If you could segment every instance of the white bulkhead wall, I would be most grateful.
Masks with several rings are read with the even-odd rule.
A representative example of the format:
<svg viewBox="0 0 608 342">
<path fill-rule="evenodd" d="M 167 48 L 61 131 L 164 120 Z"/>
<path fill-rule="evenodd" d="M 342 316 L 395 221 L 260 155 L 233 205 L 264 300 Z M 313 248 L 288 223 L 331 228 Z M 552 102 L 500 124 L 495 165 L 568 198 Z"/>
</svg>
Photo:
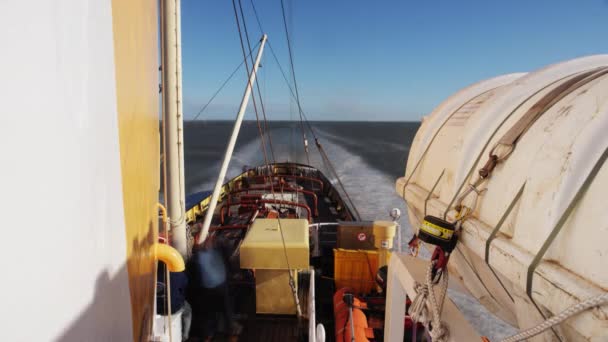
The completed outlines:
<svg viewBox="0 0 608 342">
<path fill-rule="evenodd" d="M 111 1 L 0 1 L 0 40 L 4 43 L 0 59 L 0 166 L 0 205 L 2 213 L 0 259 L 0 269 L 3 275 L 0 291 L 0 317 L 3 341 L 127 341 L 133 339 L 126 258 L 126 251 L 117 118 Z"/>
</svg>

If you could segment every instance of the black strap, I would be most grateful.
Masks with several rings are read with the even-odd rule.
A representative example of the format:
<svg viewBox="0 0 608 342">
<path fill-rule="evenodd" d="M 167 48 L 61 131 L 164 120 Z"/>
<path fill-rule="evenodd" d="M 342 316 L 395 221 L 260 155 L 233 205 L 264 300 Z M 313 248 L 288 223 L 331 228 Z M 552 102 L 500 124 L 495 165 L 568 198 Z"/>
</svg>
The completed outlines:
<svg viewBox="0 0 608 342">
<path fill-rule="evenodd" d="M 445 172 L 445 167 L 435 182 L 433 186 L 425 199 L 424 206 L 424 216 L 428 215 L 427 214 L 427 202 L 429 201 L 433 194 L 435 189 L 439 183 L 443 176 Z M 403 196 L 405 196 L 405 192 L 404 191 Z"/>
<path fill-rule="evenodd" d="M 494 239 L 514 207 L 521 197 L 523 193 L 525 186 L 525 182 L 509 205 L 507 209 L 491 233 L 486 241 L 485 252 L 485 261 L 491 271 L 509 298 L 514 302 L 514 298 L 508 290 L 500 278 L 489 263 L 489 251 L 491 243 Z"/>
<path fill-rule="evenodd" d="M 519 200 L 523 193 L 525 186 L 525 182 L 520 188 L 520 189 L 514 198 L 511 202 L 508 207 L 491 233 L 486 241 L 485 248 L 485 260 L 489 265 L 489 250 L 491 243 L 496 236 L 500 229 L 511 212 L 515 205 Z"/>
</svg>

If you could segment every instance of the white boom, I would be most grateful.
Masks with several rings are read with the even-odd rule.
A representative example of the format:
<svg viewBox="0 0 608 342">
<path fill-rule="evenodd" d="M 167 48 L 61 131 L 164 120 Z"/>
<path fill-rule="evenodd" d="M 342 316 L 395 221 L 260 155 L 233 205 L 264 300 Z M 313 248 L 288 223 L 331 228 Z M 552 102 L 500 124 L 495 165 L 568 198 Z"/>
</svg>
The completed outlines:
<svg viewBox="0 0 608 342">
<path fill-rule="evenodd" d="M 254 65 L 249 78 L 233 129 L 228 144 L 221 167 L 206 214 L 204 219 L 203 226 L 198 243 L 200 244 L 204 242 L 207 236 L 211 222 L 219 197 L 220 192 L 234 149 L 235 145 L 241 126 L 245 112 L 252 90 L 252 86 L 255 80 L 267 38 L 267 34 L 264 34 L 261 41 Z"/>
</svg>

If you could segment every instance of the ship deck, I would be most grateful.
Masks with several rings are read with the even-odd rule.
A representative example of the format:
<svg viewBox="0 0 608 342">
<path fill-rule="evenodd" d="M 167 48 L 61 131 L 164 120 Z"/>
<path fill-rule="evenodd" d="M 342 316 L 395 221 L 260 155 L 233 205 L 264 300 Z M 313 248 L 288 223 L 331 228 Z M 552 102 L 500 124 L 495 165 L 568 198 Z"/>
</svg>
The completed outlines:
<svg viewBox="0 0 608 342">
<path fill-rule="evenodd" d="M 217 240 L 223 241 L 229 265 L 229 290 L 236 304 L 236 314 L 243 329 L 237 341 L 292 341 L 307 340 L 308 328 L 307 314 L 310 273 L 300 272 L 298 282 L 298 293 L 304 318 L 299 318 L 295 315 L 278 315 L 256 314 L 256 306 L 255 279 L 252 271 L 240 269 L 239 262 L 239 248 L 252 222 L 260 218 L 309 218 L 309 224 L 353 221 L 353 214 L 338 192 L 324 175 L 315 169 L 301 164 L 273 164 L 271 173 L 264 166 L 249 170 L 225 185 L 222 196 L 213 217 L 210 233 Z M 316 301 L 315 309 L 317 322 L 322 322 L 328 334 L 328 341 L 333 340 L 333 306 L 332 297 L 334 292 L 333 271 L 333 250 L 336 246 L 336 226 L 329 225 L 319 230 L 315 255 L 311 246 L 310 264 L 316 269 L 315 283 Z M 190 225 L 196 240 L 197 227 L 200 227 L 205 211 L 199 209 Z M 215 340 L 225 340 L 229 337 L 221 329 Z"/>
</svg>

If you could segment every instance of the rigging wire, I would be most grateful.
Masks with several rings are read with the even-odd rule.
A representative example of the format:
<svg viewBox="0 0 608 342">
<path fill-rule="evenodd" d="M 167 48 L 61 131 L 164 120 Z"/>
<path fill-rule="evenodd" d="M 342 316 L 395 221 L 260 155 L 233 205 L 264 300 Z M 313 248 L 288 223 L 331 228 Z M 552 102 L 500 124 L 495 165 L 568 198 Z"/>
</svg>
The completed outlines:
<svg viewBox="0 0 608 342">
<path fill-rule="evenodd" d="M 268 129 L 266 113 L 258 78 L 256 76 L 255 83 L 260 103 L 260 106 L 262 113 L 264 125 L 263 130 L 260 126 L 260 121 L 256 110 L 256 117 L 262 140 L 265 140 L 264 136 L 267 135 L 272 159 L 273 162 L 276 162 L 272 141 L 270 133 Z M 253 59 L 251 46 L 248 32 L 245 18 L 242 5 L 242 1 L 238 0 L 241 17 L 247 43 L 249 50 L 249 55 L 253 65 Z M 255 92 L 253 97 L 254 101 L 254 107 L 255 105 Z M 268 164 L 268 162 L 265 163 Z"/>
<path fill-rule="evenodd" d="M 264 32 L 258 14 L 257 10 L 254 5 L 253 0 L 249 0 L 254 13 L 259 30 L 263 33 Z M 269 134 L 269 142 L 274 161 L 276 162 L 276 159 L 274 158 L 274 154 L 272 146 L 272 141 Z M 264 124 L 267 131 L 267 121 L 264 109 L 262 106 L 264 118 Z M 281 193 L 283 197 L 283 186 L 281 186 Z M 247 34 L 246 25 L 245 27 L 245 32 L 247 36 Z M 308 159 L 308 163 L 310 166 L 310 159 Z M 290 132 L 293 133 L 293 129 L 290 129 Z M 239 0 L 239 5 L 241 4 L 241 0 Z M 261 93 L 260 95 L 260 101 L 262 101 L 261 97 Z M 270 43 L 269 40 L 267 43 L 270 47 L 269 43 Z M 241 8 L 241 15 L 242 13 L 242 6 Z M 290 146 L 294 145 L 295 144 L 290 144 Z M 259 84 L 258 86 L 258 92 L 259 90 Z M 294 139 L 290 139 L 291 142 Z M 307 158 L 308 156 L 308 150 L 307 152 Z M 311 189 L 312 187 L 312 181 L 311 183 Z M 244 18 L 243 16 L 243 20 L 244 22 Z M 295 151 L 293 154 L 295 155 Z M 289 152 L 288 155 L 290 154 Z"/>
<path fill-rule="evenodd" d="M 297 105 L 300 118 L 300 128 L 302 133 L 302 137 L 308 165 L 310 165 L 310 159 L 308 147 L 308 142 L 306 136 L 303 120 L 303 112 L 300 103 L 300 99 L 295 71 L 293 57 L 291 40 L 290 38 L 285 12 L 284 0 L 281 0 L 282 15 L 284 27 L 287 43 L 289 55 L 290 66 L 295 90 L 296 100 Z"/>
<path fill-rule="evenodd" d="M 261 140 L 265 142 L 264 133 L 267 132 L 269 140 L 269 145 L 272 158 L 274 163 L 276 161 L 272 141 L 270 134 L 268 130 L 266 113 L 265 112 L 265 107 L 263 102 L 259 84 L 258 79 L 259 78 L 255 78 L 256 86 L 258 93 L 260 104 L 262 111 L 264 123 L 264 129 L 261 128 L 259 116 L 257 110 L 256 111 L 256 120 Z M 249 37 L 245 18 L 241 0 L 238 0 L 240 12 L 246 39 L 248 47 L 251 50 L 250 40 Z M 270 176 L 271 190 L 272 197 L 276 200 L 273 183 L 274 182 L 273 173 L 269 165 L 268 159 L 265 155 L 266 172 L 268 172 Z M 254 109 L 256 109 L 255 94 L 255 92 L 253 97 L 254 103 Z M 283 188 L 281 185 L 281 190 L 282 200 L 284 197 Z M 279 204 L 279 208 L 281 208 L 283 204 Z M 241 45 L 242 43 L 242 35 L 241 37 Z"/>
<path fill-rule="evenodd" d="M 258 80 L 256 77 L 256 86 L 263 116 L 264 129 L 262 130 L 257 112 L 256 113 L 257 122 L 259 131 L 262 139 L 264 139 L 264 136 L 262 132 L 266 132 L 268 136 L 268 140 L 272 159 L 275 164 L 276 162 L 271 136 L 268 127 L 267 118 Z M 245 18 L 242 6 L 242 0 L 238 0 L 239 2 L 239 7 L 244 30 L 248 46 L 250 46 L 250 42 Z M 270 174 L 271 192 L 272 197 L 276 200 L 276 197 L 273 184 L 274 180 L 273 175 L 274 171 L 270 167 L 267 160 L 266 163 L 266 172 Z M 284 197 L 283 184 L 280 185 L 281 198 L 283 201 Z M 279 208 L 283 208 L 283 204 L 279 204 Z M 299 198 L 297 198 L 297 202 L 301 202 Z M 261 25 L 258 20 L 259 27 L 261 28 Z"/>
<path fill-rule="evenodd" d="M 315 143 L 324 163 L 329 171 L 333 173 L 342 191 L 349 202 L 358 220 L 362 219 L 355 205 L 342 182 L 340 177 L 320 142 L 320 141 L 313 128 L 304 111 L 302 109 L 301 113 L 304 118 L 304 122 L 305 122 L 315 141 Z M 283 68 L 280 63 L 270 41 L 267 44 L 276 63 L 282 75 L 291 94 L 294 99 L 299 102 L 293 89 L 289 83 L 288 79 Z M 299 105 L 300 110 L 302 105 Z"/>
<path fill-rule="evenodd" d="M 191 120 L 196 120 L 207 108 L 216 97 L 223 89 L 227 84 L 244 64 L 246 59 L 247 58 L 251 55 L 252 55 L 253 50 L 255 50 L 260 43 L 259 41 L 254 47 L 252 51 L 251 48 L 249 54 L 245 59 L 243 59 L 240 63 L 233 71 L 223 83 L 211 97 L 208 101 L 198 112 Z"/>
<path fill-rule="evenodd" d="M 243 36 L 240 23 L 235 0 L 232 0 L 233 7 L 235 19 L 238 30 L 241 48 L 244 59 L 244 62 L 248 78 L 248 86 L 253 89 L 253 85 L 249 78 L 249 65 L 247 61 L 248 57 L 244 45 Z M 265 165 L 268 167 L 268 160 L 265 141 L 264 136 L 259 123 L 259 118 L 255 96 L 252 97 L 252 100 L 258 128 L 261 139 L 261 143 L 264 160 Z M 253 68 L 256 66 L 252 65 L 252 72 L 254 71 Z M 249 54 L 251 54 L 251 49 Z M 244 16 L 243 19 L 244 22 Z"/>
<path fill-rule="evenodd" d="M 277 62 L 277 66 L 281 69 L 281 73 L 286 82 L 291 93 L 293 98 L 295 99 L 295 95 L 282 67 L 278 61 L 276 54 L 272 48 L 270 40 L 266 43 L 271 50 L 274 60 Z M 253 0 L 250 0 L 250 2 L 258 28 L 260 32 L 264 32 L 258 12 L 256 8 Z M 292 142 L 293 140 L 293 130 L 290 126 L 290 133 L 291 135 L 289 141 Z M 291 107 L 290 109 L 290 119 L 291 117 Z M 297 108 L 300 108 L 299 104 Z M 290 154 L 292 153 L 288 153 L 288 155 Z M 310 165 L 310 160 L 309 163 Z"/>
<path fill-rule="evenodd" d="M 264 32 L 262 27 L 261 22 L 259 18 L 258 13 L 254 4 L 253 0 L 250 0 L 250 3 L 252 7 L 256 20 L 258 27 L 260 31 L 260 32 Z"/>
<path fill-rule="evenodd" d="M 325 151 L 320 143 L 318 139 L 315 138 L 315 143 L 324 162 L 326 166 L 335 176 L 337 181 L 349 203 L 355 215 L 355 218 L 360 221 L 361 217 L 353 201 L 348 193 L 339 176 L 336 170 L 327 155 Z"/>
<path fill-rule="evenodd" d="M 281 237 L 285 259 L 287 264 L 289 279 L 289 285 L 291 289 L 296 307 L 298 317 L 302 317 L 302 313 L 293 275 L 292 274 L 288 256 L 279 212 L 279 216 L 277 220 Z M 245 61 L 245 66 L 249 76 L 249 70 L 245 48 L 243 40 L 243 35 L 242 33 L 237 10 L 235 0 L 232 0 L 233 8 L 239 35 L 240 43 Z M 255 99 L 255 94 L 252 98 L 258 126 L 258 130 L 261 137 L 262 147 L 264 155 L 264 159 L 267 170 L 269 169 L 268 159 L 265 145 L 265 141 L 261 127 Z M 270 185 L 272 197 L 276 198 L 274 190 L 274 177 L 271 171 L 270 181 Z M 246 25 L 241 4 L 241 0 L 239 0 L 239 4 L 244 28 L 246 31 Z M 249 80 L 249 87 L 254 87 Z M 281 185 L 281 192 L 283 195 L 283 188 Z"/>
<path fill-rule="evenodd" d="M 296 77 L 293 59 L 292 46 L 286 19 L 284 2 L 285 1 L 281 0 L 281 6 L 283 22 L 285 31 L 288 49 L 289 53 L 289 57 L 294 86 L 296 93 L 296 103 L 300 121 L 300 129 L 302 136 L 303 146 L 306 157 L 307 164 L 311 166 L 311 163 L 308 145 L 308 141 L 306 135 L 306 131 L 303 122 L 303 117 Z M 294 154 L 297 162 L 297 152 L 295 148 L 296 144 L 293 142 L 294 150 Z M 291 105 L 292 103 L 290 100 L 290 119 L 293 120 L 292 115 L 292 109 Z M 295 130 L 295 126 L 291 128 L 292 136 L 292 142 L 293 140 L 293 135 Z M 290 10 L 290 22 L 293 23 L 293 22 Z M 313 185 L 311 180 L 310 185 L 312 189 Z"/>
<path fill-rule="evenodd" d="M 297 87 L 295 76 L 295 71 L 293 67 L 293 62 L 291 44 L 285 16 L 285 12 L 283 0 L 281 1 L 283 20 L 288 44 L 290 59 L 291 70 L 293 75 L 295 92 L 291 86 L 284 70 L 274 50 L 270 41 L 266 42 L 276 63 L 281 73 L 292 96 L 296 101 L 300 117 L 300 121 L 308 163 L 310 166 L 310 161 L 308 153 L 307 142 L 303 126 L 303 122 L 305 122 L 315 141 L 315 143 L 324 163 L 329 171 L 333 173 L 338 183 L 355 214 L 357 219 L 361 221 L 361 217 L 353 201 L 342 182 L 340 177 L 328 156 L 327 155 L 305 113 L 302 108 Z M 253 0 L 250 1 L 256 21 L 261 32 L 264 32 L 258 13 Z"/>
<path fill-rule="evenodd" d="M 264 133 L 268 130 L 267 128 L 266 115 L 258 81 L 256 77 L 256 86 L 258 93 L 264 120 L 264 129 L 261 127 L 255 99 L 255 92 L 253 98 L 253 102 L 255 111 L 258 130 L 264 151 L 264 158 L 266 169 L 265 171 L 270 174 L 270 185 L 272 197 L 276 200 L 273 183 L 274 182 L 273 173 L 269 165 L 268 158 L 266 153 Z M 245 18 L 242 6 L 242 1 L 238 0 L 242 23 L 248 47 L 251 50 L 250 42 Z M 269 143 L 272 157 L 274 162 L 276 161 L 272 144 L 272 141 L 269 134 Z M 242 36 L 239 25 L 239 36 L 241 41 L 241 45 L 244 55 L 244 48 Z M 283 189 L 281 186 L 282 199 L 284 198 Z M 283 204 L 279 204 L 279 208 L 281 208 Z M 238 16 L 237 18 L 237 25 L 238 23 Z M 245 65 L 248 65 L 246 61 Z"/>
</svg>

